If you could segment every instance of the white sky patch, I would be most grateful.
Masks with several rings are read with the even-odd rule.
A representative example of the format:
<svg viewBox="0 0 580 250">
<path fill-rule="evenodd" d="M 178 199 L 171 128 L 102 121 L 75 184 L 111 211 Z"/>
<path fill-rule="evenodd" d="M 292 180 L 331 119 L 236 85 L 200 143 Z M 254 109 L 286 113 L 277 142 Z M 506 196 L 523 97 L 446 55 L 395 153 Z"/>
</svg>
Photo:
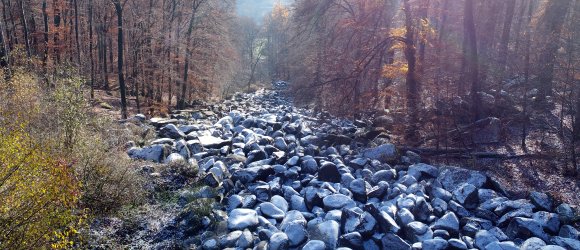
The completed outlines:
<svg viewBox="0 0 580 250">
<path fill-rule="evenodd" d="M 274 5 L 278 0 L 237 0 L 237 13 L 241 16 L 245 16 L 253 18 L 256 22 L 261 23 L 263 19 L 272 9 Z M 289 5 L 291 2 L 291 0 L 281 0 L 282 4 Z"/>
</svg>

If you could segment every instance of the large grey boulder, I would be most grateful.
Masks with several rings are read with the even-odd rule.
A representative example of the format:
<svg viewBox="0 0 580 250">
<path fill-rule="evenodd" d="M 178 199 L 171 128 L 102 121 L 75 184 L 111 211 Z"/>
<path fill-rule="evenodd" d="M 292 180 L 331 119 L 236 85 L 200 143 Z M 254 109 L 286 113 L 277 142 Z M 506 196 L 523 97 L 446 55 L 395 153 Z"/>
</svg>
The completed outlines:
<svg viewBox="0 0 580 250">
<path fill-rule="evenodd" d="M 391 144 L 392 143 L 387 143 L 374 148 L 368 149 L 366 150 L 362 153 L 363 157 L 381 161 L 382 162 L 388 162 L 392 161 L 397 160 L 398 156 L 398 154 L 395 145 Z"/>
<path fill-rule="evenodd" d="M 243 230 L 247 228 L 253 228 L 259 224 L 258 216 L 256 211 L 251 209 L 238 208 L 233 210 L 230 213 L 227 222 L 228 229 L 233 230 Z"/>
<path fill-rule="evenodd" d="M 537 237 L 545 241 L 549 241 L 549 234 L 545 233 L 541 224 L 534 220 L 528 218 L 516 217 L 511 221 L 506 230 L 506 234 L 511 238 L 517 238 L 526 239 L 532 237 Z"/>
<path fill-rule="evenodd" d="M 152 161 L 158 163 L 162 162 L 165 157 L 169 151 L 168 147 L 166 145 L 156 144 L 157 145 L 153 145 L 142 148 L 138 148 L 134 147 L 128 150 L 128 154 L 132 159 L 136 159 L 148 161 Z"/>
<path fill-rule="evenodd" d="M 198 139 L 200 143 L 204 148 L 209 149 L 218 149 L 231 143 L 232 142 L 228 140 L 224 140 L 220 138 L 212 136 L 199 136 Z"/>
<path fill-rule="evenodd" d="M 392 233 L 389 233 L 385 234 L 381 239 L 382 249 L 403 250 L 407 250 L 411 249 L 411 246 L 404 240 L 397 235 Z"/>
<path fill-rule="evenodd" d="M 451 192 L 455 191 L 459 186 L 466 183 L 475 186 L 476 188 L 480 188 L 487 182 L 487 176 L 477 171 L 470 170 L 454 167 L 445 167 L 440 169 L 440 173 L 437 179 L 442 185 L 445 189 Z"/>
<path fill-rule="evenodd" d="M 159 137 L 166 138 L 176 139 L 180 139 L 185 137 L 185 133 L 184 133 L 180 130 L 173 124 L 168 124 L 161 128 L 159 132 Z"/>
<path fill-rule="evenodd" d="M 232 181 L 238 181 L 238 180 L 244 184 L 252 182 L 259 180 L 265 181 L 268 177 L 275 174 L 273 167 L 269 165 L 264 165 L 260 166 L 256 166 L 238 170 L 232 173 Z"/>
<path fill-rule="evenodd" d="M 338 241 L 339 233 L 339 226 L 338 222 L 334 221 L 325 221 L 315 226 L 310 234 L 312 240 L 319 240 L 325 243 L 326 249 L 329 250 L 336 249 Z"/>
</svg>

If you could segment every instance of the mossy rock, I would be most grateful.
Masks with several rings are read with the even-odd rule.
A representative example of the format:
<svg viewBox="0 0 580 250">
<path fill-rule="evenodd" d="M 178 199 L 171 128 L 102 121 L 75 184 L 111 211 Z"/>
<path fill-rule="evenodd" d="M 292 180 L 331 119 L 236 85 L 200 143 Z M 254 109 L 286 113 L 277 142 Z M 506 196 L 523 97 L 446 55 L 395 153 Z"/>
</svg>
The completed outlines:
<svg viewBox="0 0 580 250">
<path fill-rule="evenodd" d="M 98 105 L 102 108 L 112 110 L 113 108 L 114 107 L 109 104 L 105 102 L 102 102 Z"/>
</svg>

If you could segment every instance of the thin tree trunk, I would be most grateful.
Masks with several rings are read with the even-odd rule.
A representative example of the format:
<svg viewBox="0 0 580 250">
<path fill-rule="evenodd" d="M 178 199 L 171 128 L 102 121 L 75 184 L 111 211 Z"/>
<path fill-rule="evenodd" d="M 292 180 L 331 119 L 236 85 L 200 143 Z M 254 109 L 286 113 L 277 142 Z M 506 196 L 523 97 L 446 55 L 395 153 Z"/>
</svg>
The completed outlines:
<svg viewBox="0 0 580 250">
<path fill-rule="evenodd" d="M 429 8 L 430 0 L 425 0 L 421 5 L 420 21 L 421 35 L 419 38 L 419 74 L 423 74 L 424 73 L 425 65 L 425 61 L 426 45 L 428 37 L 428 31 L 426 30 L 428 21 L 428 12 Z"/>
<path fill-rule="evenodd" d="M 414 41 L 415 43 L 415 33 L 413 25 L 413 19 L 409 0 L 404 0 L 405 25 L 406 29 L 404 54 L 408 64 L 408 70 L 406 76 L 406 82 L 407 88 L 406 95 L 408 112 L 410 120 L 410 126 L 405 136 L 410 140 L 417 140 L 417 134 L 416 130 L 418 121 L 418 110 L 420 99 L 420 88 L 419 83 L 416 77 L 416 51 Z"/>
<path fill-rule="evenodd" d="M 473 119 L 474 122 L 481 119 L 481 99 L 479 93 L 481 91 L 481 87 L 479 81 L 478 56 L 476 34 L 473 12 L 474 8 L 474 0 L 466 0 L 464 10 L 464 42 L 463 42 L 465 73 L 466 79 L 471 85 L 471 98 L 472 102 L 471 104 Z"/>
<path fill-rule="evenodd" d="M 44 50 L 43 61 L 44 79 L 46 83 L 46 84 L 48 88 L 49 83 L 47 73 L 48 75 L 48 65 L 49 41 L 49 26 L 48 21 L 47 4 L 46 0 L 43 0 L 42 8 L 43 18 L 44 30 L 43 34 L 44 42 Z"/>
<path fill-rule="evenodd" d="M 24 38 L 25 45 L 27 56 L 27 58 L 31 59 L 31 51 L 29 41 L 29 32 L 27 24 L 26 17 L 24 9 L 24 0 L 20 0 L 19 2 L 20 6 L 21 18 L 21 24 L 23 28 Z"/>
<path fill-rule="evenodd" d="M 90 81 L 91 91 L 90 95 L 92 100 L 94 97 L 94 87 L 95 77 L 94 62 L 93 41 L 93 0 L 88 0 L 88 4 L 89 24 L 89 49 L 90 71 Z"/>
<path fill-rule="evenodd" d="M 499 52 L 499 61 L 500 75 L 502 81 L 504 77 L 505 79 L 505 74 L 508 55 L 509 51 L 508 52 L 508 47 L 510 39 L 511 28 L 515 7 L 516 0 L 507 0 L 507 6 L 504 23 Z"/>
<path fill-rule="evenodd" d="M 55 31 L 53 37 L 54 45 L 53 43 L 54 49 L 54 53 L 56 64 L 58 65 L 60 64 L 59 37 L 59 28 L 61 21 L 61 14 L 60 9 L 57 8 L 57 4 L 56 0 L 53 1 L 54 21 Z"/>
<path fill-rule="evenodd" d="M 3 26 L 2 28 L 3 23 L 1 21 L 0 23 L 0 67 L 4 68 L 8 68 L 9 64 L 9 49 L 7 43 L 7 39 L 4 35 L 3 32 Z"/>
<path fill-rule="evenodd" d="M 102 41 L 101 39 L 103 58 L 103 66 L 104 86 L 105 90 L 108 91 L 110 90 L 110 86 L 108 77 L 108 73 L 107 52 L 107 35 L 108 33 L 106 28 L 107 20 L 107 16 L 105 13 L 104 19 L 104 23 L 103 23 L 101 28 L 102 32 Z M 110 51 L 113 48 L 109 48 Z"/>
<path fill-rule="evenodd" d="M 123 57 L 124 49 L 123 51 L 124 46 L 123 35 L 123 10 L 121 5 L 120 0 L 113 0 L 113 1 L 117 15 L 118 43 L 118 73 L 119 83 L 121 98 L 121 109 L 122 119 L 127 119 L 127 110 L 126 93 L 126 89 L 124 76 L 123 69 Z"/>
<path fill-rule="evenodd" d="M 2 10 L 3 19 L 5 27 L 6 36 L 7 44 L 8 42 L 8 47 L 10 51 L 13 49 L 13 41 L 12 34 L 9 27 L 8 22 L 9 20 L 7 14 L 8 11 L 6 7 L 7 7 L 5 0 L 2 0 L 3 9 Z"/>
<path fill-rule="evenodd" d="M 80 45 L 79 30 L 78 11 L 78 0 L 73 0 L 74 2 L 74 19 L 75 25 L 74 23 L 75 35 L 76 42 L 77 58 L 77 62 L 80 70 L 81 64 L 81 52 Z"/>
<path fill-rule="evenodd" d="M 186 94 L 188 82 L 188 75 L 190 59 L 191 55 L 190 46 L 186 46 L 185 62 L 184 69 L 183 80 L 181 88 L 181 94 L 180 99 L 178 102 L 178 108 L 181 109 L 185 108 L 186 100 Z M 194 26 L 196 18 L 197 10 L 199 7 L 205 0 L 194 0 L 192 6 L 192 14 L 186 36 L 187 41 L 188 39 L 188 44 L 194 29 Z"/>
<path fill-rule="evenodd" d="M 13 15 L 12 4 L 10 0 L 7 0 L 8 4 L 8 9 L 9 17 L 11 24 L 11 30 L 12 38 L 14 42 L 14 44 L 19 44 L 18 39 L 18 37 L 16 31 L 15 19 Z"/>
<path fill-rule="evenodd" d="M 529 90 L 530 66 L 530 59 L 531 37 L 532 27 L 531 21 L 533 14 L 535 0 L 531 0 L 529 4 L 527 19 L 527 26 L 525 34 L 525 38 L 524 67 L 524 89 L 523 110 L 523 114 L 524 118 L 522 128 L 522 137 L 521 146 L 523 151 L 527 153 L 526 137 L 527 139 L 529 118 L 528 109 L 528 98 L 527 94 Z"/>
</svg>

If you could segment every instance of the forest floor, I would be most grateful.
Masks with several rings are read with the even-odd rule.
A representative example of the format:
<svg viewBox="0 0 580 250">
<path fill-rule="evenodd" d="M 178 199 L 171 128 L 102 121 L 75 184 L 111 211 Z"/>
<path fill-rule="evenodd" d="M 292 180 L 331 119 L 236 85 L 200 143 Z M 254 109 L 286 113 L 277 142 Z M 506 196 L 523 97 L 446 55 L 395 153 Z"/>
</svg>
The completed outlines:
<svg viewBox="0 0 580 250">
<path fill-rule="evenodd" d="M 515 157 L 465 158 L 434 156 L 429 158 L 432 164 L 456 165 L 482 171 L 496 178 L 513 198 L 526 198 L 530 191 L 538 191 L 548 193 L 561 202 L 569 203 L 573 206 L 580 207 L 580 174 L 575 177 L 569 175 L 572 166 L 570 149 L 564 148 L 566 144 L 558 133 L 559 120 L 555 114 L 534 116 L 529 127 L 529 134 L 526 139 L 527 152 L 521 148 L 522 128 L 519 124 L 502 121 L 502 130 L 500 136 L 500 142 L 491 144 L 479 145 L 473 150 L 477 152 L 488 152 L 500 155 L 507 155 Z"/>
</svg>

